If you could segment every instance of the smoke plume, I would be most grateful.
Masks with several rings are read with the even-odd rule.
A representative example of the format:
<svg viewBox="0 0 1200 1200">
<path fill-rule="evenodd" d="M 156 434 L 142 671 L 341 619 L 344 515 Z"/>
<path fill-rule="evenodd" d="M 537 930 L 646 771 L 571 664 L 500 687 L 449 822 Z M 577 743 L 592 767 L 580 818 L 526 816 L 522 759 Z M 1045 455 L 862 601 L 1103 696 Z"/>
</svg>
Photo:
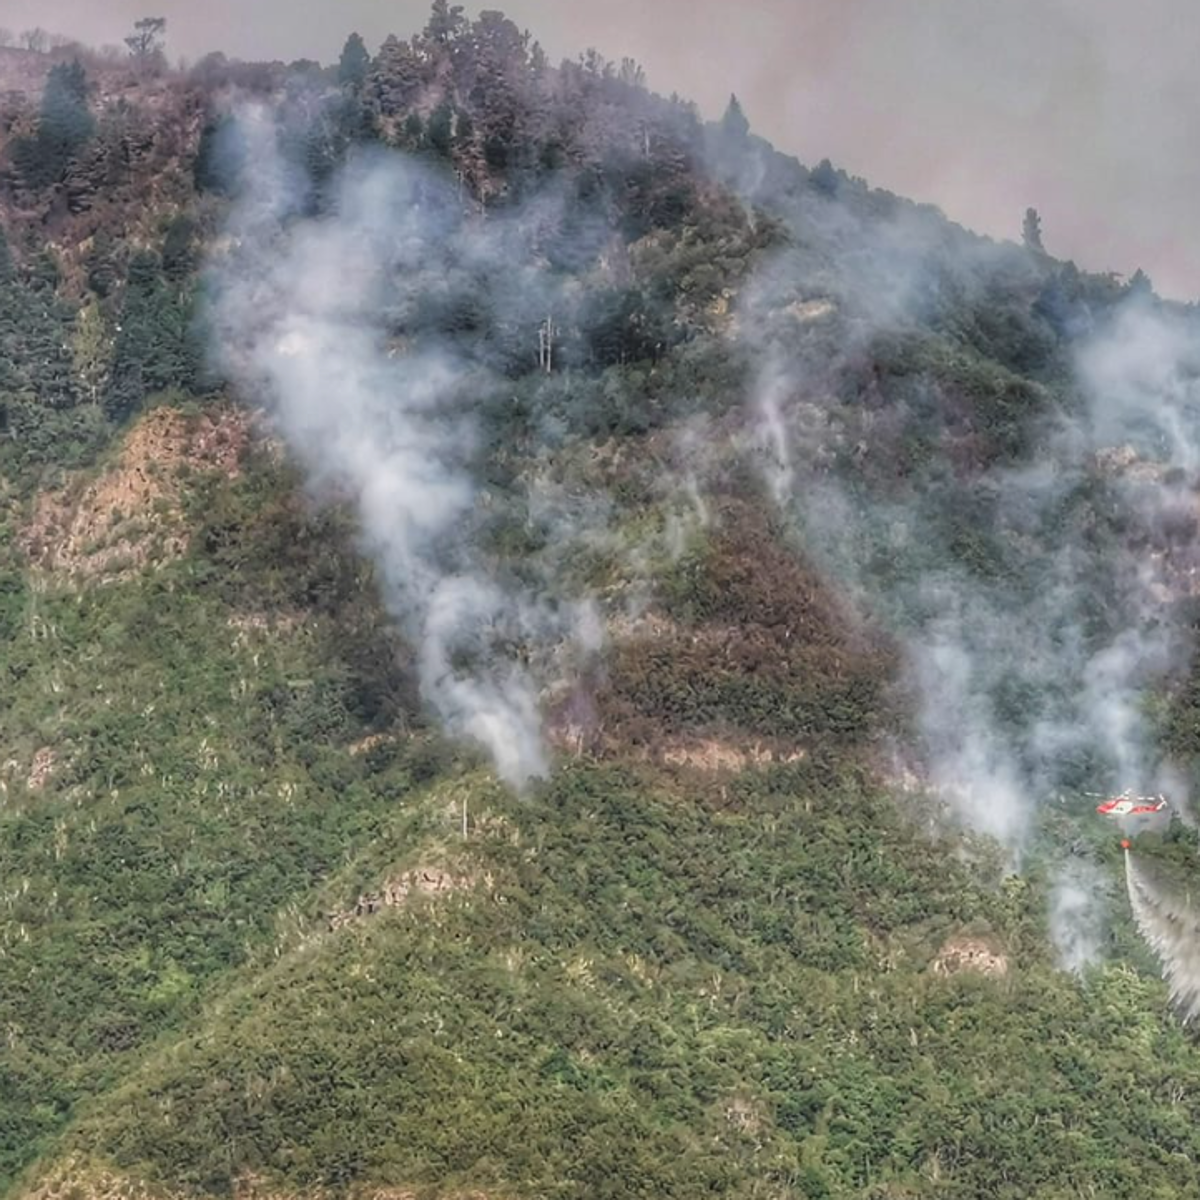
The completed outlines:
<svg viewBox="0 0 1200 1200">
<path fill-rule="evenodd" d="M 503 780 L 518 787 L 547 770 L 538 709 L 539 680 L 521 658 L 567 635 L 581 613 L 571 605 L 551 604 L 517 587 L 477 549 L 474 534 L 483 501 L 470 466 L 481 436 L 478 415 L 496 388 L 493 375 L 459 344 L 420 325 L 423 306 L 451 307 L 471 300 L 470 283 L 505 259 L 499 242 L 514 235 L 512 227 L 480 229 L 463 220 L 453 192 L 419 166 L 396 155 L 361 158 L 344 172 L 322 217 L 304 216 L 311 199 L 281 152 L 271 117 L 258 111 L 241 117 L 253 166 L 229 224 L 229 251 L 213 265 L 211 322 L 224 371 L 248 394 L 267 397 L 284 436 L 319 491 L 349 497 L 359 515 L 363 546 L 377 565 L 388 605 L 417 653 L 422 693 L 449 732 L 483 745 Z M 537 275 L 506 268 L 504 310 L 510 320 L 543 304 Z M 495 321 L 489 312 L 469 320 Z"/>
<path fill-rule="evenodd" d="M 1200 336 L 1190 317 L 1133 294 L 1078 340 L 1070 384 L 1056 392 L 1022 383 L 1031 435 L 992 465 L 965 471 L 956 464 L 952 404 L 940 414 L 942 445 L 907 471 L 898 463 L 906 436 L 943 402 L 938 375 L 962 369 L 946 357 L 931 377 L 904 365 L 888 405 L 867 394 L 848 400 L 840 381 L 883 345 L 930 345 L 930 326 L 995 290 L 1036 287 L 1020 251 L 942 232 L 918 211 L 901 208 L 890 220 L 857 223 L 846 206 L 807 195 L 789 213 L 799 248 L 786 251 L 743 299 L 742 320 L 763 364 L 749 408 L 764 484 L 792 518 L 799 538 L 860 604 L 901 638 L 921 701 L 919 720 L 930 782 L 967 824 L 1001 839 L 1018 861 L 1032 834 L 1038 807 L 1061 794 L 1111 787 L 1156 791 L 1167 773 L 1146 723 L 1145 692 L 1190 652 L 1178 606 L 1197 591 L 1195 537 L 1200 458 Z M 1065 964 L 1080 967 L 1099 947 L 1093 889 L 1065 870 L 1052 895 L 1052 928 Z M 845 245 L 847 267 L 832 281 L 809 246 Z M 1017 388 L 1010 377 L 996 376 L 994 388 Z"/>
<path fill-rule="evenodd" d="M 1103 883 L 1099 871 L 1090 863 L 1077 862 L 1063 870 L 1057 880 L 1050 907 L 1049 922 L 1051 937 L 1058 950 L 1060 962 L 1066 969 L 1077 972 L 1097 958 L 1103 934 L 1101 915 L 1093 899 Z"/>
</svg>

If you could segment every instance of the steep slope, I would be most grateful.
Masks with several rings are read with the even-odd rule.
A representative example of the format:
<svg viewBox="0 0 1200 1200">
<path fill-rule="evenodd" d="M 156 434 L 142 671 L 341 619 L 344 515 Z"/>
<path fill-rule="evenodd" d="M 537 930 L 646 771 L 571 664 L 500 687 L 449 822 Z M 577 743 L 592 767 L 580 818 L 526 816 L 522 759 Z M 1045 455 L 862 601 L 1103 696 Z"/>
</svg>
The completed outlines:
<svg viewBox="0 0 1200 1200">
<path fill-rule="evenodd" d="M 462 883 L 452 891 L 404 899 L 328 932 L 315 925 L 218 1002 L 189 1034 L 154 1054 L 66 1137 L 67 1177 L 85 1181 L 97 1166 L 166 1190 L 224 1191 L 233 1169 L 266 1190 L 370 1185 L 537 1195 L 852 1194 L 890 1180 L 893 1194 L 1027 1195 L 1094 1181 L 1111 1194 L 1133 1193 L 1149 1177 L 1178 1192 L 1190 1187 L 1191 1112 L 1178 1109 L 1151 1165 L 1138 1148 L 1144 1131 L 1110 1120 L 1126 1104 L 1124 1074 L 1131 1071 L 1152 1095 L 1195 1078 L 1186 1038 L 1153 1012 L 1146 985 L 1118 970 L 1101 976 L 1087 998 L 1043 957 L 1028 888 L 983 893 L 949 853 L 902 828 L 889 801 L 829 768 L 795 766 L 759 772 L 737 784 L 746 815 L 717 815 L 657 792 L 650 780 L 592 766 L 566 769 L 537 801 L 516 805 L 470 780 L 404 802 L 405 813 L 352 870 L 377 880 L 437 860 Z M 983 974 L 955 956 L 966 932 L 995 953 Z M 461 795 L 469 795 L 475 820 L 467 842 L 453 844 Z M 413 851 L 412 824 L 418 817 L 441 849 Z"/>
<path fill-rule="evenodd" d="M 498 13 L 471 22 L 439 3 L 424 33 L 332 70 L 205 60 L 187 79 L 9 53 L 0 256 L 0 668 L 0 889 L 0 1184 L 6 1195 L 857 1196 L 1193 1195 L 1200 1062 L 1125 914 L 1117 851 L 1068 808 L 1030 808 L 1020 875 L 1006 848 L 963 827 L 980 814 L 934 786 L 928 711 L 910 651 L 937 608 L 923 582 L 950 580 L 967 597 L 1102 648 L 1146 606 L 1110 565 L 1135 551 L 1162 567 L 1157 618 L 1185 630 L 1192 527 L 1179 510 L 1138 506 L 1119 479 L 1156 476 L 1144 445 L 1071 471 L 1071 491 L 1026 505 L 1048 426 L 1086 410 L 1077 353 L 1087 331 L 1119 326 L 1131 290 L 1029 250 L 995 245 L 827 167 L 806 171 L 729 121 L 705 130 L 686 104 L 649 95 L 635 67 L 589 58 L 557 68 Z M 345 259 L 329 288 L 301 273 L 293 297 L 305 319 L 351 311 L 379 356 L 317 394 L 347 422 L 352 388 L 433 351 L 453 384 L 424 417 L 464 436 L 428 442 L 474 503 L 422 566 L 463 563 L 508 592 L 592 605 L 600 631 L 585 648 L 514 621 L 449 660 L 462 679 L 492 654 L 534 676 L 554 769 L 520 797 L 497 784 L 483 749 L 439 726 L 424 655 L 352 474 L 321 471 L 268 377 L 203 345 L 252 226 L 236 223 L 267 157 L 247 154 L 264 125 L 291 189 L 268 261 L 347 219 L 343 177 L 399 153 L 422 220 L 363 308 Z M 1062 970 L 1062 856 L 1072 842 L 1112 920 L 1081 977 Z M 1200 696 L 1193 680 L 1155 675 L 1150 733 L 1190 770 Z M 1112 768 L 1090 724 L 1082 744 L 1056 742 L 1056 771 L 1027 776 L 1047 797 Z M 1014 743 L 1066 701 L 1006 677 L 991 681 Z M 1083 612 L 1037 605 L 1066 536 L 1081 547 Z M 1163 852 L 1194 858 L 1193 839 L 1175 827 Z"/>
</svg>

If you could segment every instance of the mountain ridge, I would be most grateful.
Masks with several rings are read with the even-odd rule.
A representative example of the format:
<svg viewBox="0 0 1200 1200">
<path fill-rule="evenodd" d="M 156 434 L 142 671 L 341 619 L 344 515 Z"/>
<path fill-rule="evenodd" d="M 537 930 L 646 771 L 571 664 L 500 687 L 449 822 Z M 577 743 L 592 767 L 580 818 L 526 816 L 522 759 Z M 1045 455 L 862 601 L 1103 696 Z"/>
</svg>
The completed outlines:
<svg viewBox="0 0 1200 1200">
<path fill-rule="evenodd" d="M 997 725 L 1016 746 L 1038 720 L 1065 746 L 1053 774 L 1026 760 L 1030 789 L 1072 798 L 1019 811 L 1024 846 L 970 796 L 1013 764 L 993 754 L 974 775 L 936 741 L 981 702 L 935 673 L 946 703 L 931 710 L 919 635 L 946 622 L 933 580 L 990 635 L 993 608 L 1016 613 L 1030 658 L 1142 628 L 1126 567 L 1147 549 L 1175 571 L 1156 618 L 1186 632 L 1190 493 L 1164 490 L 1149 510 L 1061 430 L 1089 429 L 1087 371 L 1126 376 L 1080 354 L 1142 312 L 1169 353 L 1192 312 L 1012 243 L 997 245 L 822 164 L 811 171 L 773 152 L 733 119 L 705 128 L 683 101 L 649 96 L 635 66 L 588 57 L 553 69 L 510 21 L 435 5 L 425 32 L 327 68 L 203 61 L 185 78 L 80 59 L 0 51 L 29 89 L 2 102 L 0 664 L 5 674 L 0 956 L 0 1187 L 20 1196 L 1014 1196 L 1193 1195 L 1199 1060 L 1124 909 L 1119 850 L 1076 803 L 1083 781 L 1117 771 L 1101 738 L 1062 739 L 1065 684 L 1030 676 L 985 678 Z M 406 564 L 451 580 L 473 572 L 504 598 L 446 658 L 453 682 L 534 680 L 553 769 L 518 795 L 498 783 L 486 748 L 441 713 L 411 609 L 352 467 L 327 468 L 271 375 L 281 341 L 313 372 L 362 330 L 372 358 L 328 387 L 348 428 L 354 389 L 399 399 L 397 378 L 432 399 L 404 431 L 469 504 Z M 396 155 L 400 215 L 363 223 L 381 277 L 373 293 L 348 269 L 271 291 L 266 274 L 346 220 L 375 161 Z M 1190 665 L 1148 679 L 1108 670 L 1114 696 L 1150 697 L 1146 737 L 1185 776 L 1194 763 L 1197 696 Z M 208 343 L 248 252 L 253 318 L 280 317 L 231 369 Z M 260 246 L 253 187 L 265 144 L 296 183 Z M 1182 466 L 1117 416 L 1135 474 L 1166 490 Z M 1079 613 L 1054 601 L 1043 572 L 1065 544 L 1080 548 Z M 1196 840 L 1179 822 L 1146 844 L 1187 862 Z M 1064 899 L 1063 880 L 1105 908 L 1101 932 Z M 399 495 L 388 510 L 419 526 L 424 501 Z M 392 447 L 396 425 L 365 425 L 367 446 Z M 1059 923 L 1087 944 L 1075 975 Z M 969 629 L 952 647 L 984 666 Z M 388 231 L 419 211 L 399 251 Z M 32 64 L 60 73 L 39 93 Z M 260 109 L 238 125 L 235 95 Z"/>
</svg>

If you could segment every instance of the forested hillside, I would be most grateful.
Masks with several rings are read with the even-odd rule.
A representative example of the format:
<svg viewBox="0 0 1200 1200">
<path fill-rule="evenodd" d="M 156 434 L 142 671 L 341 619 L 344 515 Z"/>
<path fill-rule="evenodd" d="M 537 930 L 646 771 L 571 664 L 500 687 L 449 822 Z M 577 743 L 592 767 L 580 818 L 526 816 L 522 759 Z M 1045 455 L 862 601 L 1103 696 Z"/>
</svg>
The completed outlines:
<svg viewBox="0 0 1200 1200">
<path fill-rule="evenodd" d="M 717 123 L 593 51 L 558 65 L 500 12 L 471 17 L 438 0 L 423 31 L 369 48 L 350 35 L 337 63 L 242 63 L 219 54 L 171 71 L 153 19 L 131 34 L 128 58 L 68 44 L 0 52 L 0 1195 L 17 1198 L 260 1197 L 1178 1197 L 1200 1195 L 1200 1055 L 1129 915 L 1119 843 L 1086 792 L 1170 783 L 1176 816 L 1136 838 L 1140 854 L 1186 886 L 1198 840 L 1181 816 L 1200 747 L 1200 680 L 1190 668 L 1197 572 L 1196 314 L 1131 281 L 1054 259 L 1031 209 L 1022 243 L 995 243 L 821 162 L 810 170 L 758 139 L 736 99 Z"/>
</svg>

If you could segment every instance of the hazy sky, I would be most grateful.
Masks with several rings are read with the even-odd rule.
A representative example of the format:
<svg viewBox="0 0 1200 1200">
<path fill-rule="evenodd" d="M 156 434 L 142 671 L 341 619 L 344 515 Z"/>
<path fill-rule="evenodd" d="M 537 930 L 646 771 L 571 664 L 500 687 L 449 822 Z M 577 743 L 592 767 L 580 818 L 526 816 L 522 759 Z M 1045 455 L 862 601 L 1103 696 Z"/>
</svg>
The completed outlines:
<svg viewBox="0 0 1200 1200">
<path fill-rule="evenodd" d="M 1193 205 L 1200 194 L 1200 74 L 1200 7 L 1191 0 L 848 0 L 511 0 L 495 4 L 539 39 L 554 59 L 594 46 L 611 59 L 629 54 L 643 64 L 654 89 L 693 97 L 706 115 L 719 115 L 730 91 L 737 91 L 755 130 L 811 165 L 824 157 L 878 186 L 938 205 L 964 225 L 999 237 L 1018 236 L 1026 205 L 1040 209 L 1047 249 L 1088 269 L 1130 272 L 1142 265 L 1162 292 L 1189 299 L 1200 297 L 1200 245 Z M 167 15 L 170 53 L 194 57 L 215 48 L 239 57 L 335 60 L 347 33 L 357 28 L 373 49 L 389 31 L 405 37 L 424 25 L 426 0 L 8 0 L 0 0 L 0 24 L 15 30 L 38 25 L 94 43 L 117 42 L 139 15 Z"/>
</svg>

